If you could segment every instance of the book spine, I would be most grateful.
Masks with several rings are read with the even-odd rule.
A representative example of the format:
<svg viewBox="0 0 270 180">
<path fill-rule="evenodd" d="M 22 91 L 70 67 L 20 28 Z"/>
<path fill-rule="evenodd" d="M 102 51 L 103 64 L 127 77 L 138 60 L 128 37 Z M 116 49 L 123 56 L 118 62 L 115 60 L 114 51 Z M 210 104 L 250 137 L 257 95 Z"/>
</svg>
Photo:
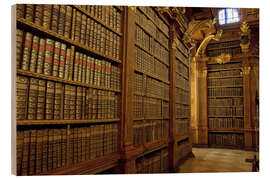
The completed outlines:
<svg viewBox="0 0 270 180">
<path fill-rule="evenodd" d="M 76 51 L 75 56 L 74 71 L 74 81 L 78 81 L 78 74 L 79 68 L 80 58 L 80 54 L 81 53 L 77 52 Z"/>
<path fill-rule="evenodd" d="M 36 72 L 41 74 L 42 73 L 43 73 L 44 60 L 45 52 L 45 41 L 46 43 L 45 39 L 41 38 L 40 37 L 39 43 L 38 54 L 37 65 Z"/>
<path fill-rule="evenodd" d="M 43 18 L 42 19 L 43 15 L 43 5 L 35 5 L 35 12 L 34 23 L 38 25 L 38 26 L 42 26 L 43 20 L 42 22 Z"/>
<path fill-rule="evenodd" d="M 81 114 L 82 110 L 82 87 L 78 86 L 77 88 L 76 99 L 76 118 L 77 120 L 81 120 L 82 118 L 82 112 Z"/>
<path fill-rule="evenodd" d="M 65 86 L 64 101 L 64 120 L 66 120 L 70 119 L 70 100 L 71 94 L 69 93 L 71 93 L 70 89 L 70 85 L 66 84 Z"/>
<path fill-rule="evenodd" d="M 33 35 L 29 32 L 27 32 L 25 36 L 24 47 L 23 54 L 22 65 L 22 69 L 25 70 L 29 70 L 30 52 L 31 54 L 32 41 Z"/>
<path fill-rule="evenodd" d="M 81 22 L 80 37 L 80 43 L 84 45 L 85 45 L 86 41 L 86 27 L 87 21 L 86 17 L 87 19 L 86 15 L 83 14 L 82 17 Z"/>
<path fill-rule="evenodd" d="M 80 42 L 80 38 L 81 26 L 81 21 L 82 15 L 80 11 L 76 11 L 76 15 L 75 28 L 75 35 L 74 39 L 76 42 Z"/>
<path fill-rule="evenodd" d="M 36 159 L 35 170 L 35 174 L 40 174 L 42 169 L 41 170 L 42 166 L 42 145 L 43 131 L 42 129 L 38 129 L 37 131 L 36 144 L 36 156 L 35 161 Z"/>
<path fill-rule="evenodd" d="M 43 27 L 47 29 L 50 29 L 51 27 L 51 23 L 52 9 L 52 5 L 42 5 L 44 6 L 43 17 Z"/>
<path fill-rule="evenodd" d="M 23 44 L 23 31 L 19 29 L 16 29 L 16 68 L 19 69 L 20 69 L 21 65 L 22 58 Z"/>
<path fill-rule="evenodd" d="M 86 69 L 87 71 L 86 67 L 87 69 L 86 63 L 87 65 L 87 57 L 84 53 L 83 57 L 82 68 L 82 82 L 85 83 L 86 81 Z"/>
<path fill-rule="evenodd" d="M 53 5 L 52 10 L 52 15 L 51 26 L 51 30 L 57 33 L 58 31 L 58 22 L 59 14 L 60 6 L 58 5 Z"/>
<path fill-rule="evenodd" d="M 28 21 L 33 22 L 34 20 L 34 5 L 32 4 L 26 4 L 25 15 L 25 19 Z"/>
<path fill-rule="evenodd" d="M 65 167 L 66 165 L 66 161 L 67 151 L 66 153 L 67 145 L 67 134 L 66 129 L 62 128 L 64 129 L 61 129 L 61 167 Z"/>
<path fill-rule="evenodd" d="M 92 84 L 94 84 L 94 80 L 95 76 L 94 78 L 95 72 L 95 60 L 92 56 L 90 59 L 90 77 L 89 81 L 90 79 L 89 83 Z"/>
<path fill-rule="evenodd" d="M 49 131 L 48 129 L 44 129 L 43 131 L 42 144 L 42 167 L 41 171 L 44 172 L 46 172 L 48 169 L 48 145 Z"/>
<path fill-rule="evenodd" d="M 59 14 L 59 19 L 58 30 L 58 34 L 62 35 L 63 37 L 64 33 L 65 21 L 66 7 L 65 5 L 60 5 Z"/>
<path fill-rule="evenodd" d="M 72 25 L 71 27 L 72 23 L 72 7 L 68 6 L 66 6 L 65 20 L 64 31 L 64 36 L 67 38 L 71 38 L 71 29 Z"/>
<path fill-rule="evenodd" d="M 66 51 L 65 63 L 64 68 L 64 79 L 67 80 L 69 79 L 69 74 L 71 55 L 71 50 L 69 47 Z"/>
<path fill-rule="evenodd" d="M 38 89 L 37 104 L 37 120 L 41 120 L 44 119 L 44 115 L 45 101 L 45 97 L 46 91 L 45 93 L 46 85 L 46 81 L 44 80 L 39 80 Z"/>
<path fill-rule="evenodd" d="M 51 39 L 47 38 L 46 40 L 45 51 L 44 66 L 44 74 L 47 75 L 51 75 L 52 73 L 52 67 L 53 55 L 54 45 L 54 41 Z"/>
<path fill-rule="evenodd" d="M 29 151 L 30 149 L 29 158 L 29 173 L 27 174 L 31 175 L 34 175 L 35 173 L 35 169 L 36 153 L 36 140 L 37 130 L 33 129 L 34 130 L 31 130 L 30 144 Z"/>
<path fill-rule="evenodd" d="M 46 90 L 46 104 L 45 119 L 48 120 L 52 120 L 53 118 L 53 116 L 54 112 L 53 114 L 54 102 L 54 97 L 55 83 L 51 81 L 47 81 Z"/>
<path fill-rule="evenodd" d="M 37 60 L 38 54 L 39 42 L 39 38 L 38 36 L 34 36 L 33 39 L 32 48 L 30 62 L 30 71 L 32 72 L 36 72 Z"/>
<path fill-rule="evenodd" d="M 23 149 L 22 153 L 23 151 L 22 160 L 21 171 L 21 175 L 25 176 L 28 175 L 29 171 L 28 172 L 29 165 L 28 167 L 29 162 L 29 158 L 28 158 L 30 154 L 29 155 L 30 149 L 29 151 L 30 145 L 30 140 L 31 130 L 24 130 L 23 135 Z"/>
<path fill-rule="evenodd" d="M 23 143 L 24 135 L 24 131 L 20 130 L 17 130 L 16 135 L 16 175 L 21 175 L 22 158 L 23 156 Z"/>
<path fill-rule="evenodd" d="M 71 86 L 70 91 L 70 119 L 76 119 L 76 86 Z"/>
<path fill-rule="evenodd" d="M 60 56 L 61 47 L 61 43 L 56 41 L 55 43 L 54 50 L 53 66 L 53 67 L 52 71 L 53 69 L 52 75 L 56 77 L 58 77 L 59 73 Z"/>
<path fill-rule="evenodd" d="M 61 78 L 64 78 L 65 65 L 66 55 L 66 44 L 62 43 L 61 43 L 60 58 L 59 68 L 59 72 L 58 76 Z"/>
<path fill-rule="evenodd" d="M 89 46 L 90 43 L 89 42 L 90 38 L 89 40 L 90 36 L 91 22 L 90 18 L 87 18 L 86 23 L 86 32 L 85 37 L 86 35 L 85 40 L 85 45 L 89 47 L 90 45 Z"/>
<path fill-rule="evenodd" d="M 35 78 L 30 78 L 29 96 L 28 103 L 28 108 L 27 119 L 31 120 L 35 120 L 36 119 L 37 105 L 38 92 L 39 80 Z"/>
<path fill-rule="evenodd" d="M 16 17 L 19 18 L 24 18 L 25 12 L 25 5 L 23 4 L 16 4 Z"/>
<path fill-rule="evenodd" d="M 81 82 L 82 82 L 82 69 L 83 59 L 83 55 L 81 52 L 79 58 L 78 71 L 78 81 Z"/>
<path fill-rule="evenodd" d="M 63 91 L 63 85 L 60 83 L 56 83 L 55 85 L 55 89 L 54 104 L 54 119 L 56 120 L 60 120 L 61 116 L 61 108 L 62 104 L 61 103 L 61 99 Z"/>
</svg>

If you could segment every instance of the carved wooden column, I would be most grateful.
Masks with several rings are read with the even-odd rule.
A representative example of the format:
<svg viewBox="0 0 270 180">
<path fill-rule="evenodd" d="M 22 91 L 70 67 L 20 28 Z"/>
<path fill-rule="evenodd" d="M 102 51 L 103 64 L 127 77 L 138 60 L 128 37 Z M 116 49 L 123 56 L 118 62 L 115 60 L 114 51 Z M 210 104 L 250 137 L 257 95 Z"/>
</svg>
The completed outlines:
<svg viewBox="0 0 270 180">
<path fill-rule="evenodd" d="M 198 85 L 199 83 L 198 90 L 199 105 L 199 109 L 198 114 L 199 112 L 198 121 L 198 144 L 200 145 L 207 146 L 208 144 L 208 129 L 207 104 L 207 67 L 206 60 L 208 59 L 204 59 L 200 58 L 198 64 Z"/>
<path fill-rule="evenodd" d="M 136 173 L 136 166 L 135 162 L 136 154 L 136 149 L 133 145 L 133 115 L 132 106 L 133 90 L 134 60 L 135 28 L 135 15 L 136 7 L 124 7 L 123 40 L 123 55 L 122 72 L 121 103 L 121 111 L 120 144 L 120 152 L 121 154 L 120 165 L 117 169 L 117 173 Z"/>
<path fill-rule="evenodd" d="M 258 111 L 259 93 L 259 65 L 258 58 L 254 56 L 250 56 L 249 59 L 249 63 L 251 68 L 250 73 L 250 85 L 251 83 L 250 92 L 251 112 L 251 119 L 252 137 L 252 145 L 254 149 L 258 149 L 259 132 L 258 125 L 259 116 L 258 115 Z"/>
<path fill-rule="evenodd" d="M 198 109 L 199 105 L 198 92 L 198 64 L 195 58 L 191 56 L 190 65 L 190 105 L 191 112 L 190 117 L 190 121 L 191 135 L 191 139 L 193 144 L 198 144 Z M 195 51 L 195 47 L 193 50 Z"/>
<path fill-rule="evenodd" d="M 176 133 L 176 120 L 175 115 L 176 117 L 175 110 L 175 84 L 176 80 L 175 75 L 175 65 L 176 57 L 175 59 L 177 41 L 177 37 L 175 28 L 175 24 L 173 22 L 170 27 L 169 52 L 170 68 L 169 72 L 170 84 L 170 94 L 169 113 L 169 118 L 170 116 L 169 123 L 169 139 L 170 137 L 169 146 L 169 166 L 170 172 L 174 172 L 176 171 L 177 159 L 178 159 L 176 154 L 177 150 L 177 143 L 175 139 Z"/>
<path fill-rule="evenodd" d="M 252 131 L 251 112 L 251 83 L 250 72 L 251 68 L 248 62 L 248 59 L 244 59 L 246 60 L 243 60 L 243 65 L 242 69 L 243 73 L 243 88 L 244 106 L 244 127 L 245 131 L 244 136 L 245 148 L 248 149 L 252 149 Z"/>
</svg>

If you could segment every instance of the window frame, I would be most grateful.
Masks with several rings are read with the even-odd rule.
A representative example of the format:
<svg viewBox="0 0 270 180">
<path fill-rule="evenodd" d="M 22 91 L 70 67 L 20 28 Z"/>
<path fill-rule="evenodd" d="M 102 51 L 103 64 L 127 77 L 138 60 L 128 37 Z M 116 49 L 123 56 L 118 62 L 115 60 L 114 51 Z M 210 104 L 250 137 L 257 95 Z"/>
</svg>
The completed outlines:
<svg viewBox="0 0 270 180">
<path fill-rule="evenodd" d="M 231 24 L 234 24 L 239 22 L 240 20 L 239 12 L 237 8 L 221 8 L 223 9 L 219 9 L 218 14 L 218 22 L 220 26 Z M 237 12 L 237 16 L 232 16 L 231 18 L 228 18 L 228 14 L 227 10 L 230 9 L 232 10 L 232 15 L 233 15 L 235 10 Z M 222 19 L 220 19 L 220 12 L 223 11 L 224 11 L 224 18 Z M 228 20 L 233 20 L 237 18 L 239 20 L 232 22 L 228 22 Z M 222 23 L 221 25 L 220 21 L 224 21 L 223 25 Z"/>
</svg>

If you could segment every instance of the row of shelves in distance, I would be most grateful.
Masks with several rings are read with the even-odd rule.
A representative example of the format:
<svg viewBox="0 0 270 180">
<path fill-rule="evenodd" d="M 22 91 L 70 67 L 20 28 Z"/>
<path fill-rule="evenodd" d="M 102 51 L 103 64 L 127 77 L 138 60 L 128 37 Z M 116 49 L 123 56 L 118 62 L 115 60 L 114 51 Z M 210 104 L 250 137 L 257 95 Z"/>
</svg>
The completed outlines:
<svg viewBox="0 0 270 180">
<path fill-rule="evenodd" d="M 210 89 L 221 88 L 232 88 L 243 87 L 243 85 L 226 85 L 222 86 L 209 86 L 206 88 Z"/>
<path fill-rule="evenodd" d="M 207 69 L 208 72 L 221 71 L 228 71 L 235 70 L 239 70 L 243 69 L 240 67 L 238 68 L 230 68 L 216 69 Z"/>
<path fill-rule="evenodd" d="M 244 76 L 225 76 L 223 77 L 206 77 L 209 79 L 224 79 L 237 78 L 241 78 Z"/>
<path fill-rule="evenodd" d="M 182 77 L 187 80 L 189 80 L 189 77 L 188 77 L 181 73 L 177 71 L 175 71 L 176 73 Z"/>
<path fill-rule="evenodd" d="M 120 93 L 120 90 L 116 89 L 115 89 L 104 87 L 93 85 L 86 83 L 79 82 L 70 80 L 68 80 L 61 78 L 47 75 L 43 74 L 36 73 L 19 69 L 18 68 L 17 73 L 18 75 L 22 75 L 35 78 L 39 78 L 41 79 L 53 81 L 58 82 L 74 85 L 80 86 L 93 88 L 98 89 L 111 91 Z"/>
<path fill-rule="evenodd" d="M 165 101 L 169 101 L 169 99 L 154 95 L 146 94 L 138 92 L 133 92 L 133 94 L 145 97 L 148 97 L 158 99 Z"/>
<path fill-rule="evenodd" d="M 119 119 L 92 119 L 90 120 L 17 120 L 16 123 L 17 126 L 32 125 L 48 125 L 65 124 L 86 124 L 99 123 L 103 123 L 118 122 L 121 120 Z"/>
<path fill-rule="evenodd" d="M 169 120 L 169 117 L 168 117 L 154 116 L 152 117 L 145 117 L 137 118 L 133 118 L 133 121 L 137 121 L 150 120 L 155 120 L 158 119 L 156 120 L 165 119 Z"/>
<path fill-rule="evenodd" d="M 141 10 L 139 6 L 138 6 L 137 10 L 138 8 L 147 18 L 151 20 L 156 27 L 168 38 L 170 37 L 165 33 L 163 31 L 156 23 L 149 15 L 142 10 Z M 168 25 L 164 19 L 162 18 L 161 18 L 163 22 L 167 25 Z"/>
<path fill-rule="evenodd" d="M 213 133 L 218 132 L 216 133 L 220 132 L 237 133 L 252 132 L 256 132 L 256 131 L 255 129 L 243 128 L 208 128 L 208 132 L 215 132 Z"/>
<path fill-rule="evenodd" d="M 218 98 L 243 98 L 243 96 L 209 96 L 207 97 L 213 99 Z"/>
<path fill-rule="evenodd" d="M 123 33 L 119 32 L 110 26 L 103 23 L 102 20 L 99 19 L 92 15 L 84 9 L 82 8 L 78 5 L 71 5 L 74 7 L 78 10 L 80 11 L 92 19 L 106 28 L 112 31 L 120 36 L 122 36 L 122 34 Z"/>
<path fill-rule="evenodd" d="M 148 54 L 152 56 L 160 62 L 166 65 L 167 66 L 169 66 L 169 64 L 165 62 L 158 57 L 154 54 L 150 52 L 150 51 L 146 49 L 142 46 L 139 44 L 135 42 L 135 46 L 136 46 L 144 51 Z"/>
<path fill-rule="evenodd" d="M 121 60 L 116 59 L 112 57 L 105 55 L 91 48 L 74 41 L 75 40 L 70 39 L 58 34 L 57 33 L 53 31 L 37 25 L 22 18 L 18 18 L 17 21 L 18 24 L 19 22 L 19 25 L 27 26 L 27 27 L 40 32 L 46 34 L 46 35 L 69 44 L 79 48 L 90 52 L 101 57 L 113 62 L 120 63 L 121 63 Z"/>
<path fill-rule="evenodd" d="M 167 84 L 171 84 L 170 83 L 169 81 L 159 77 L 157 75 L 147 72 L 136 67 L 134 67 L 134 71 L 141 73 L 153 78 L 163 82 Z"/>
<path fill-rule="evenodd" d="M 163 44 L 159 39 L 155 38 L 155 36 L 144 27 L 142 25 L 135 21 L 135 25 L 136 25 L 143 29 L 145 32 L 146 33 L 153 38 L 167 50 L 169 50 L 168 45 Z"/>
</svg>

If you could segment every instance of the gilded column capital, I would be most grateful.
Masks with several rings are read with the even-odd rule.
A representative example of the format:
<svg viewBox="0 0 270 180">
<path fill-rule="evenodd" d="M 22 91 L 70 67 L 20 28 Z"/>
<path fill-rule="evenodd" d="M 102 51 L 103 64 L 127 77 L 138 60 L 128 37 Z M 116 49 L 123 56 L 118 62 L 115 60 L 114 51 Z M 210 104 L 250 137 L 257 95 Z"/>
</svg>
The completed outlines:
<svg viewBox="0 0 270 180">
<path fill-rule="evenodd" d="M 136 13 L 136 6 L 128 6 L 128 10 L 129 9 L 135 13 Z"/>
<path fill-rule="evenodd" d="M 246 67 L 242 67 L 243 74 L 245 75 L 249 75 L 250 73 L 251 67 L 249 66 L 244 66 Z"/>
</svg>

